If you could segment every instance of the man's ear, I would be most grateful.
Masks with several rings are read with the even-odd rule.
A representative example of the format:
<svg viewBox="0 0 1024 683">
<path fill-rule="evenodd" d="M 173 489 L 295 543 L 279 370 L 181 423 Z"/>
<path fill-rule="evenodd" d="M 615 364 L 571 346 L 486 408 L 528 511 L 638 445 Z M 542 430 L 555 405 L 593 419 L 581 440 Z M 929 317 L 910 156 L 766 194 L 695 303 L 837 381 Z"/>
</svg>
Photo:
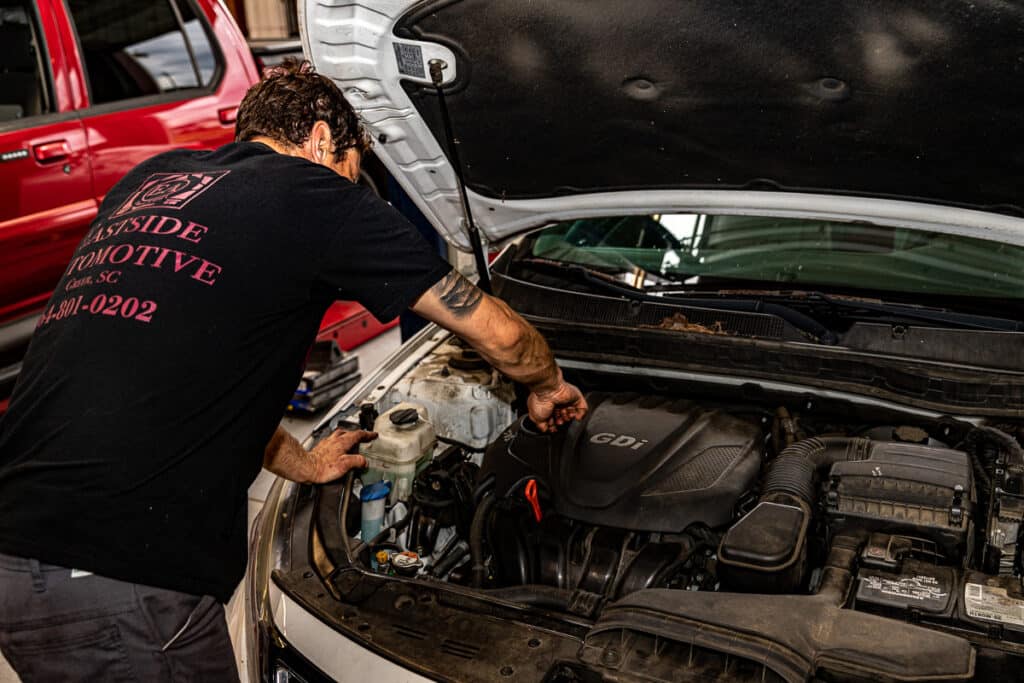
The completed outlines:
<svg viewBox="0 0 1024 683">
<path fill-rule="evenodd" d="M 309 147 L 308 153 L 313 161 L 320 164 L 332 162 L 332 139 L 331 130 L 328 124 L 322 120 L 318 120 L 313 125 L 307 143 Z"/>
</svg>

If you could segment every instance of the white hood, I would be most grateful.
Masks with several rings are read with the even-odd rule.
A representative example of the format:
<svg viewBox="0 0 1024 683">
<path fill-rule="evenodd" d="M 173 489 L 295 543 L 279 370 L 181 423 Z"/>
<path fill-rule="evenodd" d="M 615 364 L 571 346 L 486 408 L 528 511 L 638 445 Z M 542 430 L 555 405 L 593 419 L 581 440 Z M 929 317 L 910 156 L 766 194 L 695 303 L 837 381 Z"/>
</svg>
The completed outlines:
<svg viewBox="0 0 1024 683">
<path fill-rule="evenodd" d="M 461 251 L 470 250 L 455 172 L 434 134 L 403 87 L 402 81 L 432 87 L 428 65 L 433 60 L 444 61 L 444 85 L 453 83 L 466 59 L 442 44 L 395 37 L 394 28 L 408 11 L 423 3 L 418 0 L 307 0 L 298 7 L 303 48 L 319 72 L 332 78 L 342 89 L 376 140 L 373 150 L 442 236 Z M 823 192 L 766 191 L 743 189 L 634 189 L 533 198 L 502 199 L 467 189 L 475 222 L 486 240 L 493 243 L 553 221 L 590 216 L 672 212 L 780 216 L 870 222 L 935 232 L 943 232 L 1024 245 L 1024 219 L 1005 214 L 931 203 Z M 558 158 L 536 159 L 536 164 L 558 164 Z M 458 138 L 461 120 L 452 122 Z"/>
</svg>

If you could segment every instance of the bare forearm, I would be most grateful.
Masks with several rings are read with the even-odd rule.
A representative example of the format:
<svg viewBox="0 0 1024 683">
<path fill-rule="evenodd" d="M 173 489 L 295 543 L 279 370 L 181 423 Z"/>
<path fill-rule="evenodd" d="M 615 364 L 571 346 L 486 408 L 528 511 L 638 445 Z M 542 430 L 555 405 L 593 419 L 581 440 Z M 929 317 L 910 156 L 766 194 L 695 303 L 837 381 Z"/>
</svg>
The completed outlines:
<svg viewBox="0 0 1024 683">
<path fill-rule="evenodd" d="M 412 307 L 413 311 L 462 337 L 496 368 L 510 378 L 527 386 L 531 392 L 527 400 L 530 417 L 541 431 L 551 431 L 573 420 L 582 420 L 588 409 L 587 402 L 578 388 L 564 381 L 549 346 L 537 330 L 499 299 L 485 294 L 453 270 L 421 296 Z"/>
<path fill-rule="evenodd" d="M 283 428 L 279 426 L 272 437 L 265 450 L 263 466 L 270 471 L 289 480 L 304 483 L 312 481 L 315 471 L 309 452 L 305 450 L 296 439 Z"/>
<path fill-rule="evenodd" d="M 429 290 L 413 307 L 414 311 L 452 331 L 464 339 L 498 370 L 536 392 L 552 390 L 559 384 L 559 372 L 550 349 L 539 333 L 501 300 L 484 293 L 457 272 L 452 271 Z"/>
<path fill-rule="evenodd" d="M 487 332 L 477 339 L 469 340 L 476 350 L 496 368 L 511 379 L 527 386 L 531 391 L 542 393 L 555 390 L 560 382 L 560 374 L 552 352 L 546 341 L 535 328 L 524 320 L 504 302 L 493 297 L 488 297 L 488 302 L 495 310 L 492 316 L 497 320 Z"/>
</svg>

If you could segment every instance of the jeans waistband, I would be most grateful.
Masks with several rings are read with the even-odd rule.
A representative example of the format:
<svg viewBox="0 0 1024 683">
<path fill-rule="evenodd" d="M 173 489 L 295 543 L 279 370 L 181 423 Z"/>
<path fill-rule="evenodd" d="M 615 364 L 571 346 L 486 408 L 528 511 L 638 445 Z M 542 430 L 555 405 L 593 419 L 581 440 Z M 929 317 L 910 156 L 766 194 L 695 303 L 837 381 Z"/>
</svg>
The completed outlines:
<svg viewBox="0 0 1024 683">
<path fill-rule="evenodd" d="M 31 558 L 27 558 L 0 553 L 0 568 L 11 571 L 28 573 L 33 571 L 33 562 Z M 69 571 L 68 569 L 57 565 L 42 563 L 37 563 L 38 570 L 45 572 L 60 571 Z"/>
</svg>

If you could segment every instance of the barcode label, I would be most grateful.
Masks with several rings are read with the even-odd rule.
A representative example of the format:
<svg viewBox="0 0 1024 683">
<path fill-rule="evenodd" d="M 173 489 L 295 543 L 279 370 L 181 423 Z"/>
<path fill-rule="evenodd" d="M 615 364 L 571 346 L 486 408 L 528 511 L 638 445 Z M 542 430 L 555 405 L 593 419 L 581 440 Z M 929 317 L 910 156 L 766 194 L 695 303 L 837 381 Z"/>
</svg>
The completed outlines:
<svg viewBox="0 0 1024 683">
<path fill-rule="evenodd" d="M 425 70 L 423 60 L 422 48 L 419 45 L 400 43 L 395 42 L 394 49 L 400 74 L 417 78 L 425 78 Z"/>
<path fill-rule="evenodd" d="M 1009 596 L 1005 588 L 971 583 L 965 585 L 965 605 L 968 616 L 976 619 L 1018 626 L 1024 626 L 1024 601 L 1013 597 Z"/>
</svg>

